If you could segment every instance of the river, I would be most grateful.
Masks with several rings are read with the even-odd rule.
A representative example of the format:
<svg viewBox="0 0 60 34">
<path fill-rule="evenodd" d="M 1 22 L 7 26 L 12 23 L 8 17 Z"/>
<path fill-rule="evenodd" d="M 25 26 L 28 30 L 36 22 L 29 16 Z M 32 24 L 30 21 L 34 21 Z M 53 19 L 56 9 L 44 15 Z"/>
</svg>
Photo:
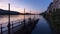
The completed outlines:
<svg viewBox="0 0 60 34">
<path fill-rule="evenodd" d="M 12 21 L 23 20 L 24 19 L 24 15 L 10 15 L 10 21 Z M 7 15 L 3 15 L 1 16 L 0 17 L 0 24 L 7 23 L 8 21 L 8 16 Z M 26 19 L 30 18 L 30 15 L 25 15 L 25 19 Z M 33 18 L 34 16 L 35 15 L 31 15 L 31 18 Z"/>
<path fill-rule="evenodd" d="M 40 20 L 39 21 L 37 25 L 36 23 L 36 26 L 32 32 L 32 34 L 52 34 L 52 31 L 49 24 L 48 24 L 47 20 L 45 20 L 43 16 L 40 16 Z"/>
<path fill-rule="evenodd" d="M 32 34 L 52 34 L 51 29 L 47 21 L 48 20 L 45 20 L 43 16 L 37 15 L 31 15 L 31 18 L 34 18 L 34 17 L 40 19 L 38 23 L 37 22 L 36 26 L 32 32 Z M 24 15 L 11 15 L 10 17 L 10 21 L 23 20 L 24 19 Z M 5 15 L 5 16 L 0 17 L 0 24 L 7 23 L 8 23 L 8 16 Z M 26 19 L 30 18 L 30 15 L 25 15 L 25 19 Z"/>
</svg>

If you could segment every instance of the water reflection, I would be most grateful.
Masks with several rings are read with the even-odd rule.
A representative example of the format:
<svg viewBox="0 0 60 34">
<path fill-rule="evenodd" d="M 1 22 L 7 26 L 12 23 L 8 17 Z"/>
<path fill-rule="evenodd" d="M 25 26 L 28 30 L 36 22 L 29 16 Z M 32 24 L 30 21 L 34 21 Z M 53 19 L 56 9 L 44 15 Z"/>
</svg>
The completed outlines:
<svg viewBox="0 0 60 34">
<path fill-rule="evenodd" d="M 40 20 L 33 31 L 32 30 L 32 34 L 52 34 L 50 27 L 45 19 L 44 19 L 41 15 Z"/>
<path fill-rule="evenodd" d="M 38 18 L 40 19 L 36 26 L 32 32 L 32 34 L 52 34 L 51 31 L 50 27 L 47 22 L 43 17 L 44 16 L 34 15 L 29 16 L 31 15 L 25 15 L 25 19 L 27 19 L 31 17 L 32 18 L 36 17 L 35 18 L 35 19 Z M 20 20 L 24 19 L 24 15 L 11 15 L 10 17 L 10 21 Z M 8 16 L 6 15 L 1 17 L 0 18 L 0 23 L 8 23 Z"/>
<path fill-rule="evenodd" d="M 24 19 L 24 15 L 10 15 L 10 21 L 22 20 Z M 0 18 L 0 24 L 8 22 L 8 15 L 1 15 Z M 34 15 L 29 16 L 31 15 L 25 15 L 25 19 L 28 19 L 29 17 L 33 18 L 34 16 Z M 37 16 L 35 16 L 35 17 L 36 17 Z"/>
</svg>

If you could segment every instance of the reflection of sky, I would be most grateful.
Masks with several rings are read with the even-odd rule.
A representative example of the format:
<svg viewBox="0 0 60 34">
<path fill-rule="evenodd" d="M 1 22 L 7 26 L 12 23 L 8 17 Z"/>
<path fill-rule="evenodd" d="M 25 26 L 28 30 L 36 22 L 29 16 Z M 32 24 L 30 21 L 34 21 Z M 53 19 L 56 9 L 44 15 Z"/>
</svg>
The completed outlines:
<svg viewBox="0 0 60 34">
<path fill-rule="evenodd" d="M 41 19 L 39 21 L 36 25 L 36 26 L 32 32 L 32 34 L 52 34 L 50 27 L 47 21 L 41 16 L 39 18 Z"/>
<path fill-rule="evenodd" d="M 0 0 L 0 8 L 2 8 L 3 7 L 4 9 L 8 9 L 8 7 L 7 6 L 9 5 L 6 6 L 7 3 L 11 3 L 11 10 L 17 10 L 17 11 L 23 10 L 23 8 L 26 8 L 28 10 L 30 9 L 30 10 L 37 10 L 39 11 L 42 12 L 42 11 L 45 11 L 47 8 L 50 2 L 53 0 Z M 1 5 L 4 5 L 1 7 Z M 7 7 L 7 8 L 6 7 Z"/>
</svg>

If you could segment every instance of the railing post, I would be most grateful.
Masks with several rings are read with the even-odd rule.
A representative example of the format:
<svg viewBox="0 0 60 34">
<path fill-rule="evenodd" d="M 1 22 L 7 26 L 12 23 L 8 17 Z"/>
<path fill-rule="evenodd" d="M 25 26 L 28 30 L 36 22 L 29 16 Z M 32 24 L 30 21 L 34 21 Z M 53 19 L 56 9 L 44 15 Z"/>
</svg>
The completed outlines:
<svg viewBox="0 0 60 34">
<path fill-rule="evenodd" d="M 19 27 L 21 24 L 20 19 L 19 21 L 18 19 L 18 24 L 19 26 L 17 27 L 21 28 Z"/>
<path fill-rule="evenodd" d="M 13 32 L 13 20 L 12 22 L 12 34 L 13 34 L 14 30 Z"/>
<path fill-rule="evenodd" d="M 31 9 L 30 11 L 30 24 L 31 22 Z"/>
<path fill-rule="evenodd" d="M 25 7 L 24 9 L 24 28 L 25 26 Z"/>
<path fill-rule="evenodd" d="M 10 2 L 8 5 L 9 10 L 7 11 L 9 11 L 8 18 L 8 22 L 9 20 L 8 25 L 8 34 L 10 34 Z"/>
<path fill-rule="evenodd" d="M 20 19 L 19 21 L 19 25 L 21 25 Z"/>
<path fill-rule="evenodd" d="M 0 24 L 1 26 L 1 34 L 2 34 L 2 24 Z"/>
</svg>

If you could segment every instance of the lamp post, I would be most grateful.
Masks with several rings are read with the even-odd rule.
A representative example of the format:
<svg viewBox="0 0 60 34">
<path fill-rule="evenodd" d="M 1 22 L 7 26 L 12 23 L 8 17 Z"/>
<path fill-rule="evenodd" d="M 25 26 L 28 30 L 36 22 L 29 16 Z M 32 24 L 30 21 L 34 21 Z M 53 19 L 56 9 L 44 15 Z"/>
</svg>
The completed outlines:
<svg viewBox="0 0 60 34">
<path fill-rule="evenodd" d="M 31 17 L 31 9 L 30 11 L 30 19 Z"/>
<path fill-rule="evenodd" d="M 8 15 L 8 34 L 10 34 L 10 2 L 8 5 L 8 12 L 9 10 Z"/>
<path fill-rule="evenodd" d="M 31 22 L 31 9 L 30 11 L 30 24 Z"/>
<path fill-rule="evenodd" d="M 24 9 L 24 27 L 25 25 L 25 7 Z"/>
</svg>

